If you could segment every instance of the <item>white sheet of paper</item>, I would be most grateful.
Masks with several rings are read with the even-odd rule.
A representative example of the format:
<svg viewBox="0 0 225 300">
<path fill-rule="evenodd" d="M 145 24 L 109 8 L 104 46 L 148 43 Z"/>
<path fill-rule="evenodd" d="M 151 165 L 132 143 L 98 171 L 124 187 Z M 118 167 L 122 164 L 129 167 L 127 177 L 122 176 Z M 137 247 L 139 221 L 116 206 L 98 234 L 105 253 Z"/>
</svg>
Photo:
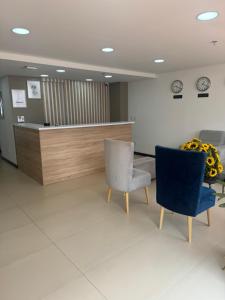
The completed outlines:
<svg viewBox="0 0 225 300">
<path fill-rule="evenodd" d="M 40 81 L 29 80 L 27 81 L 28 97 L 30 99 L 41 99 L 41 90 Z"/>
<path fill-rule="evenodd" d="M 26 98 L 26 94 L 25 90 L 21 90 L 13 89 L 12 92 L 12 97 L 13 107 L 18 108 L 23 108 L 27 107 Z"/>
</svg>

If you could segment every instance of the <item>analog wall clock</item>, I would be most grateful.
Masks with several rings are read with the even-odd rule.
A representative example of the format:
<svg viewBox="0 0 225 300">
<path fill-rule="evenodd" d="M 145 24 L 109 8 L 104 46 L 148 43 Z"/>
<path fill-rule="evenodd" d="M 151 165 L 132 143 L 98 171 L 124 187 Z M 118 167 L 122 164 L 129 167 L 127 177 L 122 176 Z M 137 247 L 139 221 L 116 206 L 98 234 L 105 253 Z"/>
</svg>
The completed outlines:
<svg viewBox="0 0 225 300">
<path fill-rule="evenodd" d="M 197 80 L 196 84 L 196 88 L 197 86 L 198 91 L 203 92 L 207 91 L 210 87 L 211 86 L 211 82 L 209 78 L 207 77 L 201 77 Z"/>
<path fill-rule="evenodd" d="M 171 85 L 171 91 L 175 94 L 179 94 L 183 89 L 183 82 L 180 80 L 174 80 Z"/>
</svg>

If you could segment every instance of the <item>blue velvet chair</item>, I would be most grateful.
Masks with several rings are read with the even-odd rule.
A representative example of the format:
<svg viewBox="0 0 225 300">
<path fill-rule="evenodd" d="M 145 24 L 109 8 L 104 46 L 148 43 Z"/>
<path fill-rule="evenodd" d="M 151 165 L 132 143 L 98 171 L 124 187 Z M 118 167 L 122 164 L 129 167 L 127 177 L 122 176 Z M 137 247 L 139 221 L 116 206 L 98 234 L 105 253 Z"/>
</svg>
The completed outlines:
<svg viewBox="0 0 225 300">
<path fill-rule="evenodd" d="M 188 239 L 190 243 L 192 239 L 192 218 L 207 210 L 208 224 L 210 227 L 210 213 L 209 209 L 215 205 L 215 191 L 209 188 L 202 186 L 204 177 L 206 154 L 192 151 L 186 151 L 156 146 L 156 195 L 157 203 L 161 204 L 160 219 L 160 229 L 162 229 L 164 214 L 164 208 L 177 213 L 185 215 L 188 217 Z"/>
</svg>

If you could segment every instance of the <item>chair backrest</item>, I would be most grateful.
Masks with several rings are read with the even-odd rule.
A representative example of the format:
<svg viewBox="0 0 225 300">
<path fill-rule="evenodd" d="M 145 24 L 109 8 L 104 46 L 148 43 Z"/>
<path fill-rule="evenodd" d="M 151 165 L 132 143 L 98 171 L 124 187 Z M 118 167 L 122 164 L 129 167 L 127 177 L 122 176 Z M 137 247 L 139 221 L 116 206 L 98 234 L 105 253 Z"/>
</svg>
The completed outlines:
<svg viewBox="0 0 225 300">
<path fill-rule="evenodd" d="M 208 143 L 212 144 L 216 146 L 223 145 L 225 145 L 225 131 L 209 130 L 201 130 L 199 135 L 199 139 L 204 143 Z"/>
<path fill-rule="evenodd" d="M 164 207 L 172 211 L 189 216 L 195 216 L 199 203 L 201 186 L 203 185 L 205 166 L 206 154 L 192 151 L 186 151 L 156 146 L 156 178 L 157 182 L 156 195 L 157 202 Z"/>
<path fill-rule="evenodd" d="M 133 170 L 133 166 L 134 144 L 131 142 L 126 142 L 118 140 L 105 139 L 104 143 L 105 157 L 105 162 L 106 180 L 108 185 L 113 188 L 117 190 L 123 191 L 127 191 L 132 178 Z"/>
</svg>

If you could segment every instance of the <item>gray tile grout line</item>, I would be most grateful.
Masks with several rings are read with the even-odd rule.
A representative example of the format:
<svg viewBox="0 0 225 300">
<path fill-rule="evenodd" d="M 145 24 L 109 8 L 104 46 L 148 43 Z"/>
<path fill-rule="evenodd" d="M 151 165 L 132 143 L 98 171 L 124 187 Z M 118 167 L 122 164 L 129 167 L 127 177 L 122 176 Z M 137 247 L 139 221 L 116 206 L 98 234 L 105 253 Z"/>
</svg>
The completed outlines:
<svg viewBox="0 0 225 300">
<path fill-rule="evenodd" d="M 23 212 L 31 221 L 46 238 L 53 244 L 56 248 L 66 259 L 72 263 L 72 264 L 86 279 L 98 292 L 105 300 L 108 300 L 104 294 L 99 290 L 99 288 L 94 285 L 82 270 L 80 270 L 80 268 L 65 254 L 52 239 L 43 231 L 31 216 L 24 211 L 22 207 L 18 204 L 16 204 L 17 207 L 23 211 Z M 42 250 L 35 252 L 37 253 L 41 251 Z M 58 289 L 54 290 L 57 291 L 57 290 Z"/>
<path fill-rule="evenodd" d="M 33 225 L 32 222 L 30 222 L 23 225 L 20 225 L 16 227 L 5 231 L 0 233 L 0 237 L 5 234 L 7 234 L 14 231 L 19 230 L 27 226 L 32 225 Z"/>
<path fill-rule="evenodd" d="M 64 257 L 72 263 L 86 279 L 100 294 L 103 297 L 107 300 L 107 298 L 102 293 L 89 279 L 84 272 L 80 270 L 72 260 L 68 257 L 66 255 L 57 245 L 38 225 L 29 214 L 25 211 L 24 210 L 22 206 L 21 206 L 12 199 L 15 204 L 14 209 L 15 207 L 19 208 L 30 220 L 32 222 L 18 227 L 12 230 L 15 230 L 18 228 L 18 229 L 28 225 L 32 223 L 33 225 L 37 227 L 40 232 L 45 235 L 48 240 L 56 247 L 56 249 L 62 253 Z M 201 264 L 202 261 L 208 257 L 208 255 L 207 255 L 203 257 L 201 261 L 191 268 L 191 270 L 187 271 L 187 273 L 179 278 L 178 280 L 179 282 L 183 281 L 184 277 L 185 277 L 189 274 L 192 269 L 196 268 L 197 265 Z M 118 253 L 124 252 L 122 251 L 126 250 L 132 246 L 133 245 L 131 245 L 122 250 Z M 173 283 L 170 288 L 172 288 L 178 283 Z M 37 250 L 39 251 L 35 251 L 36 254 L 42 250 Z M 218 242 L 214 245 L 219 245 L 219 240 Z M 161 294 L 160 297 L 164 295 L 162 294 Z M 9 198 L 11 198 L 9 194 Z M 12 231 L 10 230 L 6 232 Z M 142 235 L 142 237 L 141 240 L 143 237 Z M 115 256 L 114 254 L 113 257 Z"/>
<path fill-rule="evenodd" d="M 209 256 L 210 258 L 210 254 L 206 254 L 205 256 L 201 257 L 201 259 L 193 265 L 190 269 L 191 270 L 186 271 L 185 274 L 180 275 L 176 282 L 171 283 L 169 286 L 167 286 L 166 290 L 165 290 L 159 295 L 154 299 L 152 300 L 159 300 L 166 295 L 167 292 L 171 290 L 176 286 L 183 282 L 187 276 L 189 276 L 192 271 L 202 264 Z"/>
<path fill-rule="evenodd" d="M 31 222 L 29 222 L 27 223 L 26 223 L 22 225 L 17 225 L 17 226 L 10 229 L 3 231 L 5 232 L 0 232 L 0 236 L 4 234 L 6 234 L 12 231 L 14 231 L 18 229 L 18 230 L 26 226 L 31 224 Z M 14 210 L 12 209 L 17 209 L 21 210 L 26 217 L 27 217 L 26 213 L 25 215 L 24 212 L 14 201 L 14 206 L 1 210 L 0 213 L 1 214 L 7 211 Z M 30 218 L 28 219 L 31 221 Z"/>
<path fill-rule="evenodd" d="M 107 257 L 100 262 L 93 266 L 88 269 L 87 271 L 92 271 L 96 269 L 99 265 L 104 263 L 114 258 L 119 255 L 128 250 L 134 246 L 135 246 L 139 243 L 143 241 L 154 229 L 153 229 L 149 231 L 149 233 L 148 233 L 146 233 L 138 237 L 136 237 L 135 241 L 133 241 L 128 245 L 121 249 L 116 252 L 115 252 L 108 257 Z"/>
<path fill-rule="evenodd" d="M 82 270 L 68 257 L 67 256 L 58 246 L 55 241 L 54 241 L 43 231 L 32 217 L 25 211 L 24 211 L 23 207 L 16 203 L 16 206 L 23 211 L 23 212 L 39 230 L 41 233 L 45 235 L 48 239 L 63 255 L 68 260 L 72 263 L 87 280 L 100 294 L 103 297 L 107 300 L 106 296 L 97 288 Z M 103 263 L 123 252 L 126 251 L 137 244 L 141 241 L 144 240 L 145 237 L 149 235 L 149 233 L 145 233 L 145 234 L 141 236 L 131 243 L 124 248 L 113 254 L 109 257 L 105 258 L 102 262 Z M 97 265 L 96 265 L 89 270 L 93 270 L 97 268 L 99 266 Z M 72 234 L 65 238 L 70 238 L 76 234 Z M 101 223 L 104 219 L 102 219 L 97 222 L 97 223 Z M 80 229 L 79 232 L 83 230 L 86 230 L 84 229 Z M 156 229 L 152 229 L 150 232 L 155 230 Z M 42 251 L 40 250 L 41 251 L 36 251 L 38 252 Z"/>
</svg>

